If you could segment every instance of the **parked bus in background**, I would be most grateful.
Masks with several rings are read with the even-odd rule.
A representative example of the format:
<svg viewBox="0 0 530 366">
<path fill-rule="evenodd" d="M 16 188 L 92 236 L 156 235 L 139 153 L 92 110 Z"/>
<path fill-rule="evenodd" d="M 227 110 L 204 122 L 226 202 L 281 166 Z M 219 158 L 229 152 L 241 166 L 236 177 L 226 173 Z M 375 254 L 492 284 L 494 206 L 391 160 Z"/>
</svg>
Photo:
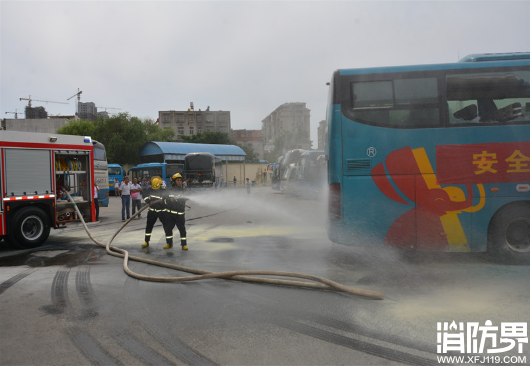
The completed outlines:
<svg viewBox="0 0 530 366">
<path fill-rule="evenodd" d="M 527 261 L 530 257 L 530 53 L 470 55 L 456 63 L 445 64 L 336 70 L 330 84 L 327 114 L 328 140 L 329 223 L 328 236 L 334 242 L 352 245 L 382 243 L 388 246 L 420 250 L 449 251 L 490 251 L 497 257 Z"/>
<path fill-rule="evenodd" d="M 295 180 L 297 175 L 297 164 L 299 161 L 301 154 L 307 150 L 301 149 L 294 149 L 290 150 L 285 154 L 281 164 L 280 177 L 280 191 L 285 192 L 288 187 L 289 181 Z"/>
<path fill-rule="evenodd" d="M 184 166 L 183 164 L 169 163 L 143 163 L 145 164 L 140 164 L 134 167 L 129 170 L 131 182 L 136 177 L 140 183 L 144 178 L 152 179 L 152 177 L 157 176 L 161 177 L 168 188 L 171 184 L 170 179 L 174 174 L 178 173 L 183 174 Z"/>
<path fill-rule="evenodd" d="M 105 148 L 103 144 L 94 140 L 93 139 L 94 149 L 94 176 L 99 188 L 98 199 L 100 207 L 108 207 L 109 203 L 109 186 L 108 167 Z"/>
<path fill-rule="evenodd" d="M 115 183 L 117 180 L 118 184 L 118 188 L 124 178 L 124 172 L 122 167 L 118 164 L 108 164 L 109 189 L 109 193 L 114 195 L 117 188 L 115 190 Z"/>
<path fill-rule="evenodd" d="M 190 153 L 185 156 L 184 164 L 185 168 L 184 173 L 188 188 L 221 188 L 224 182 L 222 173 L 223 171 L 223 164 L 221 159 L 210 153 L 202 152 Z"/>
<path fill-rule="evenodd" d="M 273 168 L 273 170 L 271 178 L 272 185 L 272 189 L 280 191 L 281 177 L 281 167 L 283 159 L 283 155 L 277 159 L 276 163 L 274 163 Z"/>
<path fill-rule="evenodd" d="M 325 155 L 324 151 L 305 151 L 300 155 L 298 172 L 298 176 L 296 182 L 296 192 L 306 195 L 315 196 L 321 192 L 327 182 L 327 168 L 325 160 Z"/>
</svg>

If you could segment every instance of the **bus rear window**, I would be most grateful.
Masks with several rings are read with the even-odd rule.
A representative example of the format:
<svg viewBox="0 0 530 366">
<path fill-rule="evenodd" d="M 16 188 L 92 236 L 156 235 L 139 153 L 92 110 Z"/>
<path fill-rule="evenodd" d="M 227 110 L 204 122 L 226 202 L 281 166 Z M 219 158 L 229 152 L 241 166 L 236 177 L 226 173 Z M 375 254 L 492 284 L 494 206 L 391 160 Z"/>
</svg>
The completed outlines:
<svg viewBox="0 0 530 366">
<path fill-rule="evenodd" d="M 106 158 L 105 148 L 104 147 L 94 146 L 94 150 L 93 148 L 94 154 L 94 160 L 104 161 L 108 160 Z"/>
</svg>

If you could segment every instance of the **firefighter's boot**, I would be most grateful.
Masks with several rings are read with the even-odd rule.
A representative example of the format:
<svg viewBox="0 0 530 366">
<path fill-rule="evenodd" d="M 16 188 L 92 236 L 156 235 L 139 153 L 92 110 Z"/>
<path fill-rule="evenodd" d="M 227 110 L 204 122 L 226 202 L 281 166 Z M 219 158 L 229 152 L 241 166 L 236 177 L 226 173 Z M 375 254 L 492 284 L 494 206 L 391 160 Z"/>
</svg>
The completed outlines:
<svg viewBox="0 0 530 366">
<path fill-rule="evenodd" d="M 169 249 L 173 247 L 173 243 L 167 243 L 166 246 L 163 247 L 163 249 Z"/>
<path fill-rule="evenodd" d="M 143 244 L 142 245 L 143 248 L 149 247 L 149 242 L 147 241 Z"/>
<path fill-rule="evenodd" d="M 181 238 L 181 244 L 182 250 L 188 250 L 187 243 L 187 242 L 186 238 Z"/>
</svg>

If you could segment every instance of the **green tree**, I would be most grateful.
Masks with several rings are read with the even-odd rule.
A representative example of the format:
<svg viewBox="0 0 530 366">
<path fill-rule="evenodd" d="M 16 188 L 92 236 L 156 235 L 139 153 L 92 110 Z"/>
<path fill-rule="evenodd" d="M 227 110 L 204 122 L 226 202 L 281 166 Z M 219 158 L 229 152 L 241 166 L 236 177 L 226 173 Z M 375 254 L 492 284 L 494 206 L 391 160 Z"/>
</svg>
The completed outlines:
<svg viewBox="0 0 530 366">
<path fill-rule="evenodd" d="M 122 164 L 139 164 L 139 151 L 145 143 L 152 141 L 172 141 L 174 134 L 173 129 L 164 130 L 150 120 L 141 121 L 138 117 L 132 117 L 127 113 L 121 113 L 107 119 L 99 118 L 96 122 L 88 121 L 71 121 L 57 132 L 61 134 L 69 134 L 90 136 L 94 139 L 104 144 L 106 149 L 108 161 L 113 163 Z"/>
<path fill-rule="evenodd" d="M 210 132 L 208 131 L 203 133 L 198 133 L 194 135 L 187 136 L 185 135 L 181 136 L 183 142 L 192 143 L 216 144 L 235 145 L 242 148 L 246 155 L 245 162 L 250 163 L 259 163 L 259 158 L 258 154 L 252 148 L 239 145 L 231 138 L 229 134 L 221 132 Z"/>
<path fill-rule="evenodd" d="M 218 144 L 234 145 L 235 143 L 231 138 L 229 134 L 221 132 L 213 132 L 207 131 L 203 133 L 198 133 L 193 135 L 187 136 L 185 135 L 181 136 L 183 142 L 192 143 Z"/>
<path fill-rule="evenodd" d="M 245 162 L 248 163 L 259 163 L 260 159 L 259 158 L 258 152 L 257 154 L 253 149 L 254 148 L 244 146 L 240 146 L 244 151 L 246 154 Z"/>
<path fill-rule="evenodd" d="M 86 120 L 72 120 L 57 130 L 57 134 L 75 135 L 80 136 L 89 136 L 93 137 L 95 130 L 95 126 L 94 122 Z"/>
</svg>

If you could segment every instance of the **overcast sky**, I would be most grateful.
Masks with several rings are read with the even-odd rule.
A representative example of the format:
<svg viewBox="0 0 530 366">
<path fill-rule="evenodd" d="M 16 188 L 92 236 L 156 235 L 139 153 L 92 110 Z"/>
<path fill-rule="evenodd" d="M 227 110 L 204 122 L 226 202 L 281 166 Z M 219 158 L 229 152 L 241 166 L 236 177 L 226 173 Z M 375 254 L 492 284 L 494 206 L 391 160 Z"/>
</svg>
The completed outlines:
<svg viewBox="0 0 530 366">
<path fill-rule="evenodd" d="M 159 110 L 186 110 L 193 101 L 196 108 L 231 111 L 232 129 L 261 129 L 261 121 L 284 102 L 305 102 L 311 111 L 311 138 L 316 146 L 318 122 L 325 118 L 328 82 L 334 69 L 377 66 L 455 62 L 467 54 L 489 52 L 513 52 L 530 51 L 530 1 L 198 1 L 0 1 L 0 84 L 0 118 L 15 118 L 6 112 L 23 111 L 27 103 L 19 98 L 30 98 L 69 104 L 34 102 L 33 106 L 44 106 L 50 115 L 71 115 L 75 113 L 75 98 L 66 101 L 80 89 L 82 102 L 94 102 L 97 106 L 117 108 L 134 116 L 156 120 Z"/>
</svg>

